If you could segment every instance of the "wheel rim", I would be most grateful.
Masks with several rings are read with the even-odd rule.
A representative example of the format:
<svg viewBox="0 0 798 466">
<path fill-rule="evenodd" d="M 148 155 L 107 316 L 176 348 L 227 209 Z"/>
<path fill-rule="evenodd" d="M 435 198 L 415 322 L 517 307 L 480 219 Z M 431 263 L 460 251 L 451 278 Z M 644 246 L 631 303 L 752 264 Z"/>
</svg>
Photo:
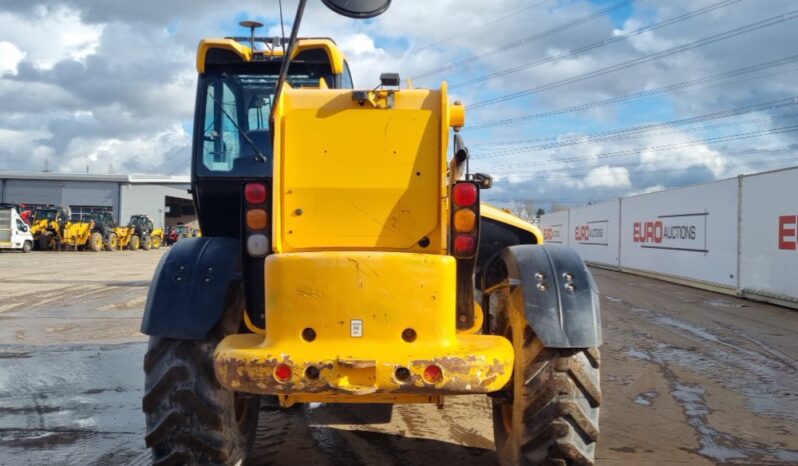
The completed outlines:
<svg viewBox="0 0 798 466">
<path fill-rule="evenodd" d="M 524 375 L 527 358 L 524 349 L 526 332 L 528 325 L 523 312 L 518 309 L 517 303 L 523 303 L 523 290 L 519 287 L 507 287 L 496 291 L 500 296 L 501 305 L 499 311 L 506 314 L 506 326 L 502 329 L 496 329 L 498 335 L 502 335 L 512 343 L 515 356 L 513 366 L 513 376 L 504 390 L 507 396 L 505 402 L 495 407 L 498 411 L 496 415 L 503 431 L 504 441 L 496 446 L 507 453 L 504 457 L 517 457 L 521 447 L 523 431 L 523 395 L 525 379 Z"/>
</svg>

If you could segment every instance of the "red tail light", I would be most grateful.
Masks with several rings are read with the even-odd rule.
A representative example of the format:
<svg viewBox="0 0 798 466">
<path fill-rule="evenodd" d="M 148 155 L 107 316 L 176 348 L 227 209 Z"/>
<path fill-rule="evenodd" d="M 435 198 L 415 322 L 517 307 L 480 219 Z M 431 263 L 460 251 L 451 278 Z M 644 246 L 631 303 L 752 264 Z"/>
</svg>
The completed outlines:
<svg viewBox="0 0 798 466">
<path fill-rule="evenodd" d="M 454 186 L 453 191 L 453 198 L 456 205 L 460 207 L 469 207 L 475 204 L 478 197 L 477 188 L 475 184 L 466 182 L 467 183 L 459 183 Z"/>
<path fill-rule="evenodd" d="M 424 369 L 423 376 L 424 380 L 429 383 L 435 383 L 439 382 L 442 378 L 442 371 L 440 367 L 436 365 L 429 365 Z"/>
<path fill-rule="evenodd" d="M 461 257 L 466 257 L 471 256 L 475 253 L 476 247 L 476 239 L 472 236 L 468 234 L 460 234 L 455 237 L 453 247 L 455 255 Z"/>
<path fill-rule="evenodd" d="M 267 199 L 267 192 L 266 185 L 262 183 L 256 183 L 246 183 L 244 192 L 246 201 L 250 204 L 264 204 Z"/>
<path fill-rule="evenodd" d="M 292 372 L 291 368 L 287 364 L 281 363 L 276 367 L 274 371 L 274 375 L 277 380 L 281 382 L 285 382 L 291 378 Z"/>
</svg>

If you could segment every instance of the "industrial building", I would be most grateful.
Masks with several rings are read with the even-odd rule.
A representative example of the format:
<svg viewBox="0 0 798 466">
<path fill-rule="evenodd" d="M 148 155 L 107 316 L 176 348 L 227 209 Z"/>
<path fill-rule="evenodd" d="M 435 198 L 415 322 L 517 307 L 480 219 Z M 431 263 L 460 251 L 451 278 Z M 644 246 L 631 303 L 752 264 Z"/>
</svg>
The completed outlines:
<svg viewBox="0 0 798 466">
<path fill-rule="evenodd" d="M 191 196 L 188 191 L 190 187 L 189 176 L 132 175 L 111 174 L 106 175 L 41 172 L 0 172 L 0 203 L 24 204 L 32 208 L 51 205 L 65 207 L 74 220 L 94 211 L 111 211 L 119 224 L 126 224 L 133 214 L 147 214 L 157 227 L 175 226 L 180 224 L 196 226 L 196 217 Z"/>
</svg>

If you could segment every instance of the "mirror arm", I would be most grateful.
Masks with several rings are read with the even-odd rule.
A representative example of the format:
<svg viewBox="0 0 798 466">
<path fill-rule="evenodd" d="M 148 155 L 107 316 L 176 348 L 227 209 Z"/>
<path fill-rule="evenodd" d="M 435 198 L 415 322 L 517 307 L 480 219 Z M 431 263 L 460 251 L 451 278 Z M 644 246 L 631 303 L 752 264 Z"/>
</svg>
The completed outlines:
<svg viewBox="0 0 798 466">
<path fill-rule="evenodd" d="M 275 91 L 269 118 L 270 133 L 273 141 L 274 135 L 274 117 L 275 111 L 278 106 L 282 90 L 287 77 L 292 56 L 296 44 L 299 28 L 307 0 L 300 0 L 298 6 L 289 41 L 287 50 L 285 52 L 281 67 L 279 76 Z"/>
</svg>

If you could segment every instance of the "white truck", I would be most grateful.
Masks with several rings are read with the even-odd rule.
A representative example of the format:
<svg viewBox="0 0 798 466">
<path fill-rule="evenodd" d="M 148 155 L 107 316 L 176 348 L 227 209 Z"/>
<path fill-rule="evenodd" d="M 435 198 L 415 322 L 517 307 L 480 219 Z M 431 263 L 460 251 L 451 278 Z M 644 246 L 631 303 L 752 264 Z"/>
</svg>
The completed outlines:
<svg viewBox="0 0 798 466">
<path fill-rule="evenodd" d="M 30 231 L 30 227 L 25 223 L 14 208 L 0 208 L 0 251 L 9 250 L 20 250 L 25 253 L 31 252 L 33 245 L 33 237 Z"/>
</svg>

